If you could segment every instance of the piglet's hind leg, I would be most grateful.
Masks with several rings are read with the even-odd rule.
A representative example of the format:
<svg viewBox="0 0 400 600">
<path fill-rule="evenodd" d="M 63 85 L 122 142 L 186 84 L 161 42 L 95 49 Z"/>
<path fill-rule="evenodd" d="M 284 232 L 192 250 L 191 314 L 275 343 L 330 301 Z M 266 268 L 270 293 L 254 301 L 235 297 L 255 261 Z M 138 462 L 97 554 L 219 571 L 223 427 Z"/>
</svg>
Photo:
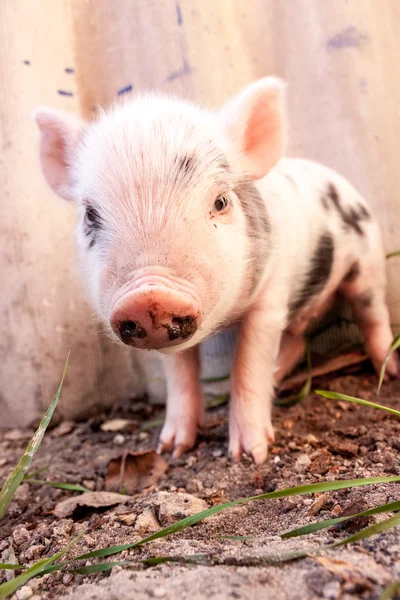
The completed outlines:
<svg viewBox="0 0 400 600">
<path fill-rule="evenodd" d="M 367 253 L 365 258 L 355 263 L 341 286 L 341 291 L 350 302 L 354 316 L 360 326 L 364 339 L 366 351 L 375 369 L 379 373 L 393 339 L 393 335 L 390 324 L 389 314 L 385 298 L 385 265 Z M 397 353 L 392 353 L 387 361 L 386 374 L 395 377 L 399 377 L 399 358 Z"/>
</svg>

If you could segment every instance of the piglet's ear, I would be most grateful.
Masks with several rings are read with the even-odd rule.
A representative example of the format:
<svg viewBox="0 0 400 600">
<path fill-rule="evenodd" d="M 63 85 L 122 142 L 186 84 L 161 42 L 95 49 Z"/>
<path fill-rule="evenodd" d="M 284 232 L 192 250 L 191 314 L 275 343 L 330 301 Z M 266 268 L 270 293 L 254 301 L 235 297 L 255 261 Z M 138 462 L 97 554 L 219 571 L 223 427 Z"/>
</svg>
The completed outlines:
<svg viewBox="0 0 400 600">
<path fill-rule="evenodd" d="M 286 128 L 283 95 L 285 85 L 283 81 L 274 77 L 266 77 L 249 85 L 240 93 L 223 106 L 219 115 L 226 133 L 238 160 L 238 166 L 242 171 L 244 176 L 254 180 L 264 177 L 281 157 L 284 151 L 286 132 Z"/>
<path fill-rule="evenodd" d="M 43 173 L 49 186 L 61 197 L 68 200 L 72 199 L 70 175 L 69 168 L 73 154 L 79 141 L 83 128 L 83 122 L 67 113 L 65 113 L 46 107 L 40 107 L 35 111 L 34 116 L 40 132 L 40 160 Z"/>
</svg>

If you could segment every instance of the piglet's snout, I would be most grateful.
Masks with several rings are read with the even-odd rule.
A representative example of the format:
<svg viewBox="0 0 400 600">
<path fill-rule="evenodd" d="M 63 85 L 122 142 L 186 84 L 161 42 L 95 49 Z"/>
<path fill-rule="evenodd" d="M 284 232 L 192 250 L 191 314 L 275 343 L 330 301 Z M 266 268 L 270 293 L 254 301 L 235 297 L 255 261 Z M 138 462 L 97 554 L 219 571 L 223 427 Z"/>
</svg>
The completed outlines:
<svg viewBox="0 0 400 600">
<path fill-rule="evenodd" d="M 179 290 L 175 290 L 165 286 L 149 285 L 143 285 L 129 293 L 120 300 L 114 310 L 111 317 L 111 326 L 113 330 L 123 343 L 139 348 L 148 349 L 161 349 L 182 343 L 192 337 L 201 323 L 201 312 L 199 304 L 187 294 Z"/>
</svg>

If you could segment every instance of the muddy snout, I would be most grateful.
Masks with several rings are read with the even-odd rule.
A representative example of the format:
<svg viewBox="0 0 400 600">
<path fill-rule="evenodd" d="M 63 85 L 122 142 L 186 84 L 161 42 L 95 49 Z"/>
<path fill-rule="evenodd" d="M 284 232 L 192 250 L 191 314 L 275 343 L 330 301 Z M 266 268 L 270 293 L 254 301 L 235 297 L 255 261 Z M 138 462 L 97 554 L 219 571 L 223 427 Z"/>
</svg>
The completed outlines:
<svg viewBox="0 0 400 600">
<path fill-rule="evenodd" d="M 110 320 L 112 329 L 121 340 L 125 344 L 144 349 L 161 349 L 180 344 L 192 337 L 201 323 L 201 312 L 198 303 L 187 294 L 183 292 L 165 287 L 151 285 L 142 286 L 122 298 L 115 307 Z"/>
</svg>

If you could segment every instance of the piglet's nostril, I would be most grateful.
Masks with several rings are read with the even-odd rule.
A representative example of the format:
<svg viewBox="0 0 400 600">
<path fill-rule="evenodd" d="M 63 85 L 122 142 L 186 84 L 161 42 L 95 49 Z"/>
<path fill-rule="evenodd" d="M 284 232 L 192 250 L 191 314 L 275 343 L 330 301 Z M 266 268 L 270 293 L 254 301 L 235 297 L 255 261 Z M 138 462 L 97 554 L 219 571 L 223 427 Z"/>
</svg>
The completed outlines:
<svg viewBox="0 0 400 600">
<path fill-rule="evenodd" d="M 135 322 L 133 321 L 127 320 L 125 321 L 121 321 L 118 328 L 121 339 L 125 344 L 130 344 L 133 338 L 137 338 L 141 339 L 147 336 L 146 330 Z"/>
<path fill-rule="evenodd" d="M 195 318 L 191 316 L 187 316 L 183 317 L 173 317 L 171 320 L 171 324 L 167 324 L 163 325 L 167 330 L 169 339 L 174 340 L 179 338 L 186 339 L 195 333 L 197 329 L 197 324 Z"/>
</svg>

